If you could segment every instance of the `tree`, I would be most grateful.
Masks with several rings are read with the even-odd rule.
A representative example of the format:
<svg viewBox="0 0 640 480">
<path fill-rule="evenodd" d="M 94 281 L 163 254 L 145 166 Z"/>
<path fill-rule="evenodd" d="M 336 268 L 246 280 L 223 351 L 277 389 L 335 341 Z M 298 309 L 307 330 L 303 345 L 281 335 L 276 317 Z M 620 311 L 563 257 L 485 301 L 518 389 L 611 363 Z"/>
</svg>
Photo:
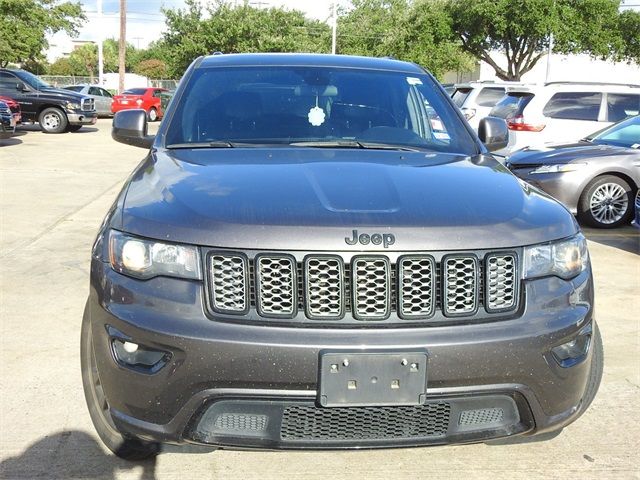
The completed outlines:
<svg viewBox="0 0 640 480">
<path fill-rule="evenodd" d="M 62 57 L 53 62 L 50 66 L 48 72 L 50 75 L 67 76 L 78 75 L 75 69 L 77 67 L 71 62 L 69 58 Z"/>
<path fill-rule="evenodd" d="M 338 53 L 372 56 L 392 56 L 399 59 L 418 63 L 439 77 L 452 70 L 471 70 L 474 64 L 473 59 L 462 51 L 459 41 L 453 38 L 451 22 L 442 0 L 353 0 L 353 9 L 341 12 L 338 30 Z"/>
<path fill-rule="evenodd" d="M 620 59 L 640 64 L 640 12 L 629 10 L 622 12 L 619 18 L 619 30 L 623 45 L 620 51 Z"/>
<path fill-rule="evenodd" d="M 475 57 L 488 63 L 502 80 L 520 80 L 523 75 L 531 70 L 547 52 L 550 36 L 554 39 L 554 52 L 565 54 L 576 53 L 587 53 L 603 59 L 617 59 L 623 53 L 625 44 L 620 29 L 619 0 L 483 0 L 448 0 L 447 9 L 452 20 L 452 28 L 461 41 L 464 49 Z M 502 51 L 506 56 L 508 65 L 506 69 L 500 66 L 491 56 L 492 51 Z M 638 39 L 638 30 L 634 36 Z"/>
<path fill-rule="evenodd" d="M 167 78 L 168 70 L 166 63 L 161 60 L 155 59 L 147 59 L 149 60 L 144 60 L 137 64 L 133 69 L 134 73 L 150 78 L 155 79 L 162 79 Z"/>
<path fill-rule="evenodd" d="M 247 3 L 237 6 L 223 0 L 217 0 L 208 5 L 204 16 L 201 3 L 196 0 L 187 0 L 185 9 L 165 10 L 167 29 L 163 37 L 169 71 L 173 78 L 179 78 L 191 62 L 199 56 L 218 51 L 226 53 L 251 52 L 328 52 L 330 47 L 330 28 L 322 22 L 307 19 L 302 12 L 280 8 L 261 9 L 253 7 Z"/>
<path fill-rule="evenodd" d="M 43 58 L 43 51 L 49 46 L 45 35 L 63 31 L 73 36 L 77 35 L 79 27 L 85 19 L 80 3 L 67 1 L 63 2 L 56 0 L 0 0 L 0 67 L 6 66 L 10 63 L 20 63 L 29 60 L 39 60 Z"/>
</svg>

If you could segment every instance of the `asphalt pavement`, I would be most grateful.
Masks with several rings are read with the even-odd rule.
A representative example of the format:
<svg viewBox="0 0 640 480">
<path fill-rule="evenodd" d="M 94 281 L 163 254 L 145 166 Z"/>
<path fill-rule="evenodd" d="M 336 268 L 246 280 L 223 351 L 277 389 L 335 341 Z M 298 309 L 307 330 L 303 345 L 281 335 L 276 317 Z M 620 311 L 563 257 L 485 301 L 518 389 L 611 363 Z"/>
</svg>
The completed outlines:
<svg viewBox="0 0 640 480">
<path fill-rule="evenodd" d="M 2 479 L 224 479 L 228 478 L 249 479 L 429 479 L 640 478 L 640 234 L 631 226 L 611 231 L 587 230 L 596 283 L 596 316 L 604 339 L 605 361 L 603 381 L 597 397 L 586 414 L 555 437 L 542 442 L 519 442 L 388 450 L 335 452 L 287 452 L 181 451 L 170 447 L 155 460 L 136 464 L 117 459 L 102 446 L 92 426 L 85 405 L 80 377 L 79 344 L 81 316 L 88 290 L 90 247 L 100 222 L 131 170 L 142 158 L 145 151 L 116 143 L 110 136 L 110 119 L 101 119 L 95 127 L 61 135 L 44 135 L 35 127 L 23 127 L 18 137 L 0 141 L 0 474 Z"/>
</svg>

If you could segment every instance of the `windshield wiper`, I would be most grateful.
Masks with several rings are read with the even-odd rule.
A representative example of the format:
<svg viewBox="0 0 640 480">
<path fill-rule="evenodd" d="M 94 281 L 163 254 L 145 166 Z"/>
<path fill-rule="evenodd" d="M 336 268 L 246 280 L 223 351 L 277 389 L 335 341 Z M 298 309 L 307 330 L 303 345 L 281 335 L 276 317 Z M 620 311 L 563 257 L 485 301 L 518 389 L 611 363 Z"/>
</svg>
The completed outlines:
<svg viewBox="0 0 640 480">
<path fill-rule="evenodd" d="M 291 146 L 295 146 L 317 148 L 351 148 L 370 149 L 389 150 L 410 151 L 415 152 L 422 151 L 418 148 L 405 145 L 399 145 L 383 143 L 369 142 L 363 142 L 355 140 L 330 140 L 326 141 L 308 141 L 294 142 L 290 143 Z"/>
<path fill-rule="evenodd" d="M 179 143 L 171 144 L 166 146 L 167 149 L 179 149 L 212 148 L 233 148 L 237 146 L 236 144 L 226 141 L 212 141 L 210 142 Z"/>
</svg>

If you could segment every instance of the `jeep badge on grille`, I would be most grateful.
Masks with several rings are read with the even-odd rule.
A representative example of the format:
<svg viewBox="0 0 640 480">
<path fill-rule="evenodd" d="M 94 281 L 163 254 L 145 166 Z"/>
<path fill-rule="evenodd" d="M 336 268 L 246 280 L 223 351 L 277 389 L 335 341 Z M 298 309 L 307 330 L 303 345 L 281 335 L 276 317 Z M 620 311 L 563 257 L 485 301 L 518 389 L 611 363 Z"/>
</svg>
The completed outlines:
<svg viewBox="0 0 640 480">
<path fill-rule="evenodd" d="M 352 238 L 345 237 L 345 242 L 349 245 L 356 245 L 358 242 L 362 245 L 367 245 L 370 243 L 374 245 L 378 245 L 382 244 L 384 248 L 387 248 L 395 243 L 395 236 L 389 233 L 385 234 L 376 233 L 370 234 L 363 233 L 358 235 L 358 231 L 354 229 L 352 232 Z"/>
</svg>

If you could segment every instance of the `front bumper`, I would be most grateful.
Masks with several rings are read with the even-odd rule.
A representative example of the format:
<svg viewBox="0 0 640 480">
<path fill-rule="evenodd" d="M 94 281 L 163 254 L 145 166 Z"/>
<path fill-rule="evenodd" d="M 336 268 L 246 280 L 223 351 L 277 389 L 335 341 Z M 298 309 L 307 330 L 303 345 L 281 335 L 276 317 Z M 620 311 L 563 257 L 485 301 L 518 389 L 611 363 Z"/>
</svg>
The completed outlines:
<svg viewBox="0 0 640 480">
<path fill-rule="evenodd" d="M 74 125 L 92 125 L 96 123 L 97 119 L 97 115 L 96 111 L 87 111 L 89 112 L 81 111 L 76 112 L 67 112 L 67 116 L 69 124 Z"/>
<path fill-rule="evenodd" d="M 191 442 L 241 448 L 330 448 L 383 447 L 471 442 L 524 433 L 539 433 L 560 428 L 579 416 L 591 361 L 591 351 L 574 367 L 561 368 L 550 353 L 553 347 L 571 340 L 592 321 L 593 288 L 590 270 L 567 282 L 554 277 L 525 282 L 526 309 L 520 318 L 487 323 L 416 328 L 379 328 L 345 329 L 262 326 L 210 320 L 205 314 L 202 283 L 161 277 L 142 282 L 116 273 L 107 265 L 94 258 L 88 312 L 90 316 L 97 367 L 114 422 L 123 433 L 149 440 L 173 443 Z M 317 401 L 319 354 L 324 350 L 376 351 L 383 350 L 403 351 L 423 349 L 428 353 L 426 405 L 448 404 L 450 409 L 444 429 L 427 436 L 389 436 L 379 439 L 318 437 L 286 437 L 283 428 L 286 407 L 308 411 L 306 418 L 326 417 L 343 408 L 320 408 Z M 114 335 L 172 354 L 166 365 L 153 374 L 141 373 L 116 363 L 111 345 Z M 497 421 L 461 428 L 460 412 L 497 409 L 500 404 L 504 414 Z M 260 423 L 261 415 L 268 415 L 264 436 L 238 434 L 234 426 L 240 412 L 242 425 Z M 228 416 L 232 432 L 216 431 L 215 408 Z M 330 417 L 327 425 L 309 426 L 310 431 L 333 431 Z M 251 403 L 251 408 L 237 410 L 245 402 Z"/>
</svg>

